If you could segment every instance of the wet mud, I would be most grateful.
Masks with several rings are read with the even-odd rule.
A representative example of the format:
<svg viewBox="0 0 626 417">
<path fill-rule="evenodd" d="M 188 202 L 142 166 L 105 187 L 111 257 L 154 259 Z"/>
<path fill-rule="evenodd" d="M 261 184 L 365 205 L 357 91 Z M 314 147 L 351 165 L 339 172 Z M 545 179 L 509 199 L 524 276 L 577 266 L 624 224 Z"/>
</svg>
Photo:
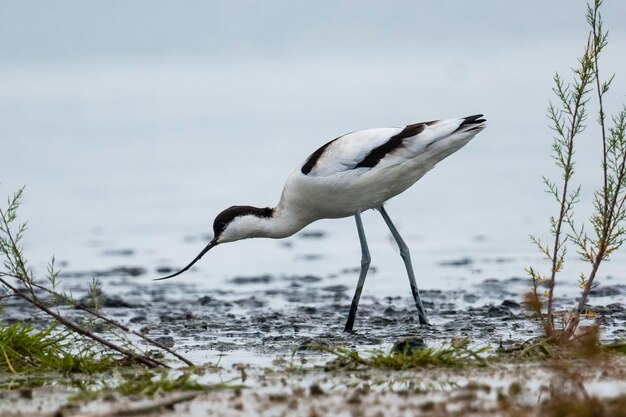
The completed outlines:
<svg viewBox="0 0 626 417">
<path fill-rule="evenodd" d="M 117 267 L 99 273 L 104 281 L 105 292 L 101 307 L 103 312 L 182 352 L 193 352 L 215 357 L 235 351 L 238 359 L 254 364 L 264 356 L 288 355 L 310 341 L 335 344 L 362 349 L 388 348 L 400 338 L 419 337 L 429 345 L 437 345 L 456 337 L 467 337 L 475 346 L 490 346 L 495 348 L 521 342 L 540 335 L 540 330 L 522 301 L 522 294 L 510 290 L 525 283 L 523 278 L 488 279 L 467 288 L 453 291 L 433 290 L 421 291 L 421 296 L 432 326 L 420 326 L 413 301 L 410 295 L 390 297 L 362 296 L 353 333 L 345 333 L 344 328 L 354 289 L 316 275 L 254 276 L 235 276 L 227 281 L 227 289 L 202 290 L 193 285 L 172 281 L 157 285 L 133 280 L 135 267 Z M 585 324 L 599 323 L 603 329 L 603 339 L 607 341 L 625 337 L 626 310 L 621 300 L 626 291 L 623 285 L 608 285 L 595 290 L 588 309 L 597 314 Z M 91 302 L 85 294 L 88 287 L 82 271 L 64 273 L 64 285 L 84 303 Z M 11 298 L 7 306 L 10 321 L 31 317 L 45 325 L 46 319 L 40 315 L 32 317 L 32 309 L 19 300 Z M 559 306 L 573 305 L 574 299 L 558 299 Z M 81 313 L 65 307 L 64 313 L 72 317 Z M 337 274 L 356 274 L 352 269 L 344 269 Z"/>
</svg>

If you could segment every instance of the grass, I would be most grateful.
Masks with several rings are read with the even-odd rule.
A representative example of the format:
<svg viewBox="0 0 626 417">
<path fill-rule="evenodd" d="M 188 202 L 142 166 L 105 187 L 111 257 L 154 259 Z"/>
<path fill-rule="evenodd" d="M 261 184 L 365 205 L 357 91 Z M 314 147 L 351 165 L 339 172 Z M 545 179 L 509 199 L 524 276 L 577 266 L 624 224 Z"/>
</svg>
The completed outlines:
<svg viewBox="0 0 626 417">
<path fill-rule="evenodd" d="M 402 339 L 396 342 L 392 348 L 387 350 L 376 349 L 364 354 L 341 346 L 313 342 L 302 345 L 293 352 L 292 359 L 297 351 L 307 350 L 327 353 L 335 357 L 324 366 L 326 371 L 380 369 L 398 371 L 425 368 L 459 368 L 481 366 L 486 366 L 491 363 L 506 363 L 549 360 L 553 363 L 567 364 L 568 361 L 593 360 L 597 363 L 607 363 L 614 354 L 626 354 L 626 342 L 618 341 L 607 344 L 600 344 L 600 328 L 591 327 L 567 344 L 555 344 L 542 337 L 534 339 L 505 348 L 500 347 L 491 355 L 484 354 L 491 348 L 487 346 L 474 349 L 470 347 L 470 340 L 465 338 L 457 338 L 436 347 L 424 346 L 420 344 L 416 346 L 413 339 Z"/>
<path fill-rule="evenodd" d="M 149 370 L 131 363 L 120 356 L 102 352 L 93 345 L 85 345 L 84 341 L 76 342 L 77 336 L 65 331 L 58 331 L 57 324 L 53 324 L 43 330 L 37 330 L 32 323 L 19 321 L 8 325 L 0 324 L 0 389 L 22 389 L 53 385 L 60 385 L 80 390 L 73 400 L 92 400 L 114 393 L 124 396 L 136 395 L 150 397 L 166 393 L 187 391 L 202 392 L 223 389 L 240 388 L 244 386 L 225 383 L 208 385 L 199 383 L 195 378 L 196 368 L 189 368 L 176 375 L 170 372 Z M 80 347 L 79 351 L 74 350 L 76 346 Z"/>
<path fill-rule="evenodd" d="M 374 350 L 364 355 L 354 350 L 350 350 L 343 347 L 324 345 L 312 343 L 303 347 L 307 349 L 331 354 L 335 357 L 332 361 L 328 362 L 325 367 L 326 371 L 367 369 L 405 370 L 429 367 L 451 367 L 484 366 L 488 363 L 488 359 L 481 355 L 490 348 L 486 347 L 475 349 L 469 349 L 469 339 L 457 339 L 438 347 L 413 347 L 405 341 L 399 341 L 390 350 Z"/>
<path fill-rule="evenodd" d="M 43 330 L 38 330 L 29 322 L 16 322 L 9 325 L 0 324 L 0 372 L 18 373 L 55 371 L 65 373 L 94 373 L 109 370 L 118 365 L 120 361 L 110 354 L 103 354 L 92 345 L 76 344 L 76 337 L 70 333 L 58 331 L 56 323 Z M 80 346 L 80 350 L 76 351 L 74 346 Z"/>
<path fill-rule="evenodd" d="M 620 340 L 604 345 L 603 347 L 606 351 L 621 354 L 626 354 L 626 341 L 622 340 Z"/>
<path fill-rule="evenodd" d="M 174 377 L 166 373 L 156 374 L 152 372 L 143 372 L 138 377 L 125 380 L 117 387 L 116 391 L 123 395 L 130 395 L 153 396 L 159 393 L 178 391 L 207 391 L 211 386 L 204 385 L 193 379 L 193 373 L 189 372 L 183 372 L 180 376 Z"/>
<path fill-rule="evenodd" d="M 133 395 L 147 397 L 173 392 L 203 392 L 224 389 L 244 388 L 242 385 L 225 383 L 208 385 L 202 384 L 196 380 L 196 368 L 188 368 L 183 371 L 161 371 L 149 370 L 125 359 L 121 356 L 99 351 L 94 344 L 85 345 L 84 341 L 76 342 L 78 336 L 66 331 L 58 331 L 56 323 L 42 330 L 37 330 L 32 323 L 19 321 L 8 325 L 0 324 L 0 388 L 9 390 L 61 385 L 80 392 L 70 400 L 79 401 L 90 401 L 113 393 L 125 396 Z M 77 345 L 81 350 L 75 351 Z"/>
<path fill-rule="evenodd" d="M 182 371 L 160 370 L 162 371 L 148 370 L 127 369 L 126 371 L 118 372 L 110 379 L 110 383 L 87 385 L 81 389 L 80 393 L 72 398 L 73 401 L 89 401 L 112 394 L 124 396 L 131 396 L 152 397 L 175 392 L 205 392 L 221 390 L 246 388 L 245 385 L 226 382 L 215 384 L 203 384 L 198 381 L 195 368 Z"/>
<path fill-rule="evenodd" d="M 72 335 L 78 364 L 83 363 L 81 355 L 85 354 L 89 355 L 95 348 L 100 352 L 123 357 L 150 368 L 172 368 L 169 364 L 158 358 L 151 352 L 147 352 L 126 336 L 132 334 L 160 351 L 168 353 L 189 366 L 194 366 L 192 362 L 163 344 L 104 315 L 97 308 L 102 295 L 99 283 L 94 279 L 90 288 L 92 307 L 87 306 L 74 299 L 71 294 L 58 291 L 58 271 L 55 266 L 54 256 L 48 266 L 44 281 L 37 278 L 24 255 L 21 242 L 27 229 L 25 223 L 17 223 L 18 211 L 23 193 L 23 187 L 7 199 L 7 208 L 0 207 L 0 258 L 4 259 L 0 267 L 0 288 L 9 296 L 17 297 L 25 301 L 36 311 L 42 311 L 59 325 L 65 328 L 65 335 Z M 53 305 L 60 303 L 66 304 L 82 311 L 84 315 L 82 324 L 62 315 Z M 7 350 L 3 356 L 9 369 L 14 365 Z M 104 337 L 93 331 L 96 327 L 107 331 Z M 55 300 L 52 306 L 41 296 Z M 57 347 L 63 342 L 59 339 Z"/>
<path fill-rule="evenodd" d="M 31 322 L 19 321 L 8 325 L 0 322 L 0 388 L 9 390 L 31 388 L 49 385 L 60 385 L 77 389 L 81 392 L 72 399 L 77 400 L 92 400 L 111 393 L 117 393 L 124 396 L 137 395 L 149 397 L 170 392 L 195 391 L 200 392 L 222 389 L 241 388 L 242 386 L 225 383 L 210 385 L 201 384 L 195 378 L 196 368 L 189 368 L 177 375 L 165 371 L 159 372 L 145 369 L 119 355 L 103 352 L 96 344 L 83 340 L 79 336 L 67 331 L 60 331 L 56 322 L 43 330 L 38 330 Z"/>
</svg>

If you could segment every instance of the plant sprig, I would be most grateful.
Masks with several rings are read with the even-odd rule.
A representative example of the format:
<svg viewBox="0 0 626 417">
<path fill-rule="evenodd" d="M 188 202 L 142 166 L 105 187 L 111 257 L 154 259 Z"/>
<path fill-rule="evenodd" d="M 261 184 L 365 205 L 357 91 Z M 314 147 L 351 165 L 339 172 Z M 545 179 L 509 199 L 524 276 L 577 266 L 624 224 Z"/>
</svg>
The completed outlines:
<svg viewBox="0 0 626 417">
<path fill-rule="evenodd" d="M 131 333 L 143 339 L 152 345 L 171 354 L 189 366 L 193 366 L 192 362 L 160 343 L 105 316 L 97 310 L 102 295 L 99 282 L 93 280 L 89 291 L 95 308 L 91 308 L 75 300 L 72 295 L 58 291 L 58 271 L 55 266 L 54 256 L 48 265 L 46 278 L 47 283 L 37 280 L 32 270 L 28 267 L 21 244 L 26 228 L 26 223 L 13 226 L 17 221 L 17 215 L 24 189 L 23 187 L 7 199 L 7 209 L 0 208 L 0 254 L 3 258 L 4 269 L 0 271 L 0 283 L 9 295 L 21 298 L 37 309 L 43 312 L 74 335 L 80 348 L 89 348 L 94 346 L 111 351 L 151 368 L 170 368 L 167 364 L 153 357 L 147 353 L 143 353 L 128 339 L 127 334 Z M 60 303 L 72 305 L 86 313 L 92 320 L 99 320 L 111 328 L 110 335 L 114 338 L 122 341 L 122 344 L 115 343 L 94 333 L 88 326 L 82 325 L 63 316 L 59 311 L 54 311 L 53 306 Z M 42 291 L 49 295 L 51 302 L 44 301 L 38 294 Z M 16 282 L 22 285 L 26 290 L 20 289 Z"/>
<path fill-rule="evenodd" d="M 531 240 L 550 263 L 549 273 L 543 274 L 531 267 L 527 269 L 532 281 L 530 302 L 542 325 L 546 338 L 563 342 L 570 340 L 576 331 L 591 290 L 597 285 L 596 278 L 601 263 L 608 260 L 611 254 L 620 248 L 626 239 L 626 135 L 626 107 L 610 119 L 613 125 L 607 128 L 607 118 L 604 106 L 604 97 L 609 91 L 614 75 L 603 81 L 600 69 L 600 57 L 603 50 L 608 44 L 608 32 L 604 30 L 600 10 L 603 0 L 594 0 L 593 4 L 588 4 L 586 16 L 590 29 L 584 52 L 573 72 L 573 80 L 567 84 L 559 74 L 555 74 L 553 91 L 559 105 L 549 103 L 548 116 L 553 131 L 552 156 L 562 175 L 559 182 L 542 177 L 546 190 L 558 203 L 558 215 L 550 218 L 550 231 L 552 238 L 549 245 L 544 244 L 537 238 L 531 235 Z M 578 225 L 574 219 L 574 210 L 580 199 L 581 188 L 572 184 L 575 165 L 575 143 L 586 127 L 589 102 L 594 92 L 597 100 L 598 112 L 597 122 L 600 129 L 600 141 L 602 148 L 602 187 L 593 193 L 593 211 L 588 220 L 592 233 L 588 234 L 584 224 Z M 591 266 L 590 272 L 579 274 L 580 297 L 559 328 L 555 328 L 554 293 L 557 275 L 563 270 L 569 243 L 573 244 L 579 256 Z"/>
</svg>

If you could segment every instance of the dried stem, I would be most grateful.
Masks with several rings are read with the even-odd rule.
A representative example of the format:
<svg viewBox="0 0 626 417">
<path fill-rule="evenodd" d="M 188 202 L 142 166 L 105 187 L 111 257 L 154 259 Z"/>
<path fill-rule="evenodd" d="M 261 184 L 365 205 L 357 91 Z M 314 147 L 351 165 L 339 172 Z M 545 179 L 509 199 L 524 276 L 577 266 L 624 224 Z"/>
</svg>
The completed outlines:
<svg viewBox="0 0 626 417">
<path fill-rule="evenodd" d="M 195 366 L 191 361 L 159 342 L 118 322 L 105 316 L 98 311 L 76 301 L 70 297 L 58 293 L 38 284 L 33 284 L 33 286 L 47 292 L 53 296 L 62 298 L 66 302 L 70 304 L 75 308 L 82 310 L 127 333 L 130 333 L 140 338 L 166 352 L 174 356 L 189 366 Z"/>
<path fill-rule="evenodd" d="M 599 66 L 599 56 L 601 51 L 607 44 L 607 34 L 602 31 L 602 22 L 599 13 L 599 8 L 602 4 L 602 0 L 596 0 L 593 10 L 589 5 L 587 15 L 588 24 L 592 27 L 591 31 L 593 38 L 593 68 L 596 87 L 596 92 L 599 105 L 598 123 L 600 124 L 601 129 L 603 152 L 603 184 L 604 206 L 605 210 L 603 213 L 604 217 L 608 214 L 606 210 L 608 207 L 609 198 L 608 193 L 608 176 L 607 153 L 607 141 L 605 121 L 606 117 L 604 112 L 603 97 L 608 90 L 613 78 L 613 77 L 607 82 L 601 85 L 601 80 Z"/>
<path fill-rule="evenodd" d="M 552 122 L 555 133 L 554 140 L 552 147 L 554 160 L 557 166 L 562 169 L 562 182 L 560 190 L 555 183 L 544 177 L 544 183 L 547 188 L 547 192 L 551 194 L 559 204 L 559 212 L 557 218 L 550 218 L 550 227 L 554 240 L 551 247 L 543 246 L 539 240 L 531 236 L 532 240 L 551 263 L 550 274 L 547 278 L 529 269 L 533 282 L 533 292 L 535 299 L 539 303 L 539 283 L 548 288 L 545 293 L 546 301 L 546 315 L 541 314 L 541 308 L 538 315 L 543 325 L 546 336 L 551 337 L 555 334 L 554 321 L 554 291 L 557 273 L 562 270 L 567 249 L 566 244 L 568 236 L 564 236 L 563 225 L 571 219 L 574 206 L 579 197 L 580 187 L 570 192 L 571 182 L 574 171 L 574 141 L 577 135 L 585 129 L 584 122 L 586 115 L 586 107 L 590 84 L 593 80 L 593 67 L 591 59 L 592 39 L 590 35 L 583 55 L 579 62 L 579 67 L 574 70 L 575 80 L 572 85 L 565 85 L 558 73 L 554 77 L 555 86 L 553 90 L 560 101 L 560 109 L 551 104 L 548 108 L 548 116 Z"/>
<path fill-rule="evenodd" d="M 580 86 L 576 90 L 575 98 L 569 126 L 566 147 L 566 161 L 563 167 L 564 171 L 559 213 L 554 234 L 554 245 L 552 251 L 552 261 L 551 274 L 548 283 L 547 311 L 546 316 L 548 330 L 547 335 L 551 336 L 554 332 L 553 305 L 553 298 L 556 274 L 562 269 L 563 260 L 565 253 L 562 249 L 561 234 L 561 229 L 564 221 L 569 210 L 568 203 L 568 189 L 573 172 L 574 139 L 579 130 L 578 126 L 585 116 L 584 110 L 586 88 L 589 81 L 590 75 L 587 69 L 585 61 L 588 53 L 588 48 L 581 63 L 580 76 L 581 74 Z"/>
<path fill-rule="evenodd" d="M 149 356 L 121 346 L 96 335 L 92 332 L 49 308 L 45 303 L 40 300 L 36 293 L 35 288 L 43 289 L 67 301 L 69 298 L 36 283 L 32 273 L 28 268 L 19 243 L 26 229 L 24 225 L 19 226 L 15 235 L 10 225 L 17 218 L 17 210 L 23 190 L 21 189 L 10 198 L 7 211 L 0 209 L 0 252 L 5 255 L 4 266 L 8 272 L 0 272 L 0 283 L 14 295 L 23 299 L 38 309 L 44 312 L 69 330 L 87 338 L 106 348 L 119 353 L 128 358 L 152 368 L 169 368 L 168 365 Z M 71 300 L 74 305 L 93 315 L 129 332 L 131 330 L 97 312 Z M 49 268 L 49 279 L 53 288 L 56 284 L 56 274 L 53 261 Z M 192 365 L 189 361 L 176 354 L 156 341 L 152 341 L 153 344 L 173 354 L 186 363 Z M 24 285 L 27 291 L 25 292 L 17 288 L 9 281 L 7 277 L 13 278 Z M 140 334 L 134 333 L 147 340 L 152 340 Z"/>
<path fill-rule="evenodd" d="M 604 153 L 604 160 L 607 160 L 611 151 L 615 151 L 615 146 L 620 147 L 621 154 L 618 158 L 618 165 L 612 164 L 616 171 L 611 171 L 609 164 L 605 165 L 604 172 L 608 184 L 613 184 L 604 188 L 602 193 L 607 205 L 596 204 L 601 220 L 602 227 L 598 234 L 596 244 L 597 248 L 589 277 L 584 283 L 582 293 L 578 303 L 567 323 L 562 337 L 567 340 L 573 335 L 577 328 L 581 314 L 586 304 L 600 265 L 603 260 L 607 260 L 611 252 L 621 246 L 624 240 L 622 230 L 619 223 L 624 221 L 624 202 L 626 198 L 624 191 L 626 187 L 626 154 L 623 152 L 626 140 L 624 133 L 626 126 L 626 110 L 623 110 L 618 118 L 614 118 L 617 127 L 612 131 L 612 141 L 608 143 L 609 152 L 606 151 L 606 137 L 603 137 Z M 601 107 L 600 114 L 604 113 Z"/>
<path fill-rule="evenodd" d="M 541 244 L 538 239 L 530 237 L 551 264 L 549 279 L 530 268 L 528 269 L 533 285 L 530 300 L 543 326 L 547 339 L 566 343 L 574 338 L 583 311 L 596 280 L 601 263 L 623 244 L 626 238 L 626 229 L 623 225 L 626 220 L 626 108 L 613 118 L 613 127 L 607 129 L 604 96 L 609 90 L 613 76 L 606 81 L 602 80 L 599 59 L 601 52 L 607 44 L 607 32 L 603 29 L 600 11 L 602 0 L 594 0 L 592 5 L 587 5 L 587 22 L 591 28 L 584 55 L 579 60 L 580 66 L 574 71 L 574 83 L 565 85 L 558 74 L 554 77 L 555 85 L 554 91 L 560 102 L 559 109 L 552 104 L 547 108 L 555 133 L 552 149 L 556 164 L 563 172 L 561 191 L 554 182 L 544 178 L 547 190 L 556 200 L 560 206 L 558 218 L 550 218 L 551 232 L 555 240 L 550 248 Z M 569 191 L 574 165 L 574 140 L 585 128 L 586 107 L 591 89 L 595 90 L 598 106 L 598 119 L 602 149 L 602 188 L 594 192 L 594 210 L 589 220 L 594 232 L 592 237 L 588 236 L 583 225 L 579 227 L 575 224 L 573 208 L 579 197 L 580 186 L 573 192 Z M 556 330 L 554 324 L 554 292 L 556 275 L 562 269 L 567 249 L 566 244 L 568 240 L 578 247 L 578 254 L 592 266 L 588 275 L 580 274 L 581 295 L 574 309 L 565 319 L 562 328 Z M 540 285 L 547 287 L 546 294 L 546 315 L 543 314 L 539 296 Z M 564 232 L 563 225 L 569 226 L 569 230 Z"/>
<path fill-rule="evenodd" d="M 41 301 L 26 294 L 15 287 L 4 278 L 0 278 L 0 282 L 5 286 L 12 291 L 12 293 L 28 302 L 44 312 L 53 318 L 58 322 L 70 330 L 81 335 L 93 340 L 99 344 L 124 355 L 124 356 L 143 364 L 150 368 L 157 368 L 159 367 L 168 368 L 170 367 L 166 364 L 144 355 L 142 355 L 112 343 L 107 340 L 100 337 L 87 330 L 70 320 L 53 311 L 44 305 Z"/>
</svg>

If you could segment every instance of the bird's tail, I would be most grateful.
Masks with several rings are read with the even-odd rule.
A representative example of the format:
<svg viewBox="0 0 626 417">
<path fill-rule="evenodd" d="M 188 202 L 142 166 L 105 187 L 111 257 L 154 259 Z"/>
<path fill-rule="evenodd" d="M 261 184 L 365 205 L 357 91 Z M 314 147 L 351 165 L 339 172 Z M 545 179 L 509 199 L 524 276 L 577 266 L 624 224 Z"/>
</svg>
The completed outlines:
<svg viewBox="0 0 626 417">
<path fill-rule="evenodd" d="M 452 133 L 461 133 L 472 132 L 475 134 L 482 130 L 486 127 L 486 119 L 483 118 L 483 114 L 478 114 L 476 115 L 468 116 L 461 119 L 462 121 L 458 128 Z"/>
</svg>

